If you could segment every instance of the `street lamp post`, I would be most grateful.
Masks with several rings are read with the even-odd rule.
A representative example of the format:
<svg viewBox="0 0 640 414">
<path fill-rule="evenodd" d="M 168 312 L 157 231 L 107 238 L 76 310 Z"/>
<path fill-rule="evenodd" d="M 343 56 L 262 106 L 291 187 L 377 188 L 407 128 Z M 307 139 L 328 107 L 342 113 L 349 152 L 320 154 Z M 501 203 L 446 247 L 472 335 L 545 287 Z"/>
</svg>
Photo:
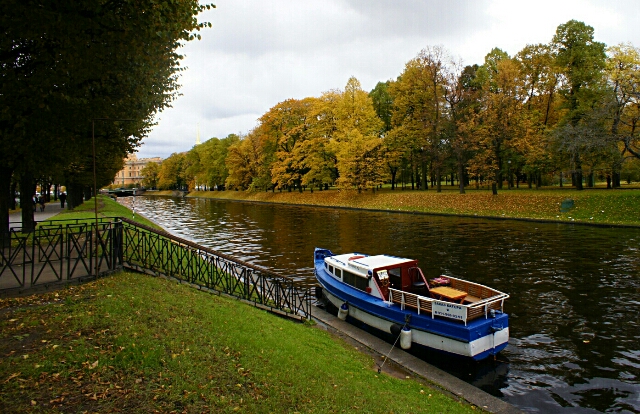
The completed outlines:
<svg viewBox="0 0 640 414">
<path fill-rule="evenodd" d="M 95 131 L 95 121 L 117 121 L 128 122 L 135 121 L 132 119 L 122 119 L 100 118 L 92 118 L 92 144 L 93 166 L 93 185 L 94 207 L 95 231 L 95 277 L 99 276 L 98 275 L 98 262 L 99 264 L 98 255 L 99 241 L 98 218 L 97 184 L 96 161 Z"/>
</svg>

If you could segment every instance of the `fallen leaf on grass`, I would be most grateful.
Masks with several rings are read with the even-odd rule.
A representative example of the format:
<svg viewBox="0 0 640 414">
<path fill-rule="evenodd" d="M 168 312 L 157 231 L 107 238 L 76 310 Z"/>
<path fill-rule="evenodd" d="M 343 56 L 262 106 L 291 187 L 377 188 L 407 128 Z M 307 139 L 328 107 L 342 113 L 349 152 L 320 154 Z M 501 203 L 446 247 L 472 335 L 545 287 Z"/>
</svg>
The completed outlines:
<svg viewBox="0 0 640 414">
<path fill-rule="evenodd" d="M 15 373 L 9 376 L 4 382 L 5 384 L 9 382 L 11 380 L 19 376 L 20 374 L 21 376 L 21 372 L 16 372 L 18 373 Z"/>
</svg>

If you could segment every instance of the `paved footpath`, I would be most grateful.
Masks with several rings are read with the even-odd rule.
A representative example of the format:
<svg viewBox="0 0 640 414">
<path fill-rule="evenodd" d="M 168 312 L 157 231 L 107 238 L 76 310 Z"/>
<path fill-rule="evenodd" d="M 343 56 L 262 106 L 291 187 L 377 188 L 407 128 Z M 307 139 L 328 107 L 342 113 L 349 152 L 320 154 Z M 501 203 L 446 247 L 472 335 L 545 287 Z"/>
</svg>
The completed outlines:
<svg viewBox="0 0 640 414">
<path fill-rule="evenodd" d="M 39 222 L 46 220 L 54 216 L 63 211 L 59 201 L 53 202 L 45 204 L 45 211 L 41 212 L 39 205 L 34 214 L 34 220 Z M 21 227 L 22 221 L 22 212 L 18 211 L 9 214 L 10 227 Z M 65 207 L 66 209 L 66 202 Z"/>
</svg>

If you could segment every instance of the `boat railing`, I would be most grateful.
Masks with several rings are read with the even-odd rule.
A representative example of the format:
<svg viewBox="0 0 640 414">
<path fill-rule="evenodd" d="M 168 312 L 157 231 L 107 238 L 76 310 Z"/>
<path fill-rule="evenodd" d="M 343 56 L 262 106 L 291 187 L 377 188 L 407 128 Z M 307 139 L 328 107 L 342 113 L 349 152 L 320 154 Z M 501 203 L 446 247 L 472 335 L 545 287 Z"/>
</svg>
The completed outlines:
<svg viewBox="0 0 640 414">
<path fill-rule="evenodd" d="M 497 311 L 503 311 L 504 302 L 510 295 L 498 291 L 496 295 L 472 303 L 464 304 L 454 303 L 399 290 L 391 288 L 389 290 L 389 302 L 399 304 L 403 310 L 407 307 L 415 309 L 418 314 L 425 313 L 431 314 L 433 318 L 440 316 L 461 321 L 467 324 L 467 322 L 482 316 L 488 318 L 489 314 L 492 310 Z M 437 309 L 434 310 L 434 305 L 437 307 L 443 306 L 447 308 L 450 312 L 442 312 Z"/>
</svg>

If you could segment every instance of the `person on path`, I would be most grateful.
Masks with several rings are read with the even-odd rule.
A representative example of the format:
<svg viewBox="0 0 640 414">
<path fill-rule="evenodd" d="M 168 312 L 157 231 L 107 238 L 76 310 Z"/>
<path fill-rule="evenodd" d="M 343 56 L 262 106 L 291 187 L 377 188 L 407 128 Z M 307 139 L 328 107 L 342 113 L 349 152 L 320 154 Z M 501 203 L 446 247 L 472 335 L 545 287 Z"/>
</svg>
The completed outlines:
<svg viewBox="0 0 640 414">
<path fill-rule="evenodd" d="M 63 208 L 65 207 L 65 203 L 67 196 L 65 192 L 62 192 L 59 196 L 59 197 L 61 204 L 61 208 Z"/>
<path fill-rule="evenodd" d="M 40 210 L 42 213 L 45 209 L 45 196 L 43 195 L 39 198 Z"/>
</svg>

